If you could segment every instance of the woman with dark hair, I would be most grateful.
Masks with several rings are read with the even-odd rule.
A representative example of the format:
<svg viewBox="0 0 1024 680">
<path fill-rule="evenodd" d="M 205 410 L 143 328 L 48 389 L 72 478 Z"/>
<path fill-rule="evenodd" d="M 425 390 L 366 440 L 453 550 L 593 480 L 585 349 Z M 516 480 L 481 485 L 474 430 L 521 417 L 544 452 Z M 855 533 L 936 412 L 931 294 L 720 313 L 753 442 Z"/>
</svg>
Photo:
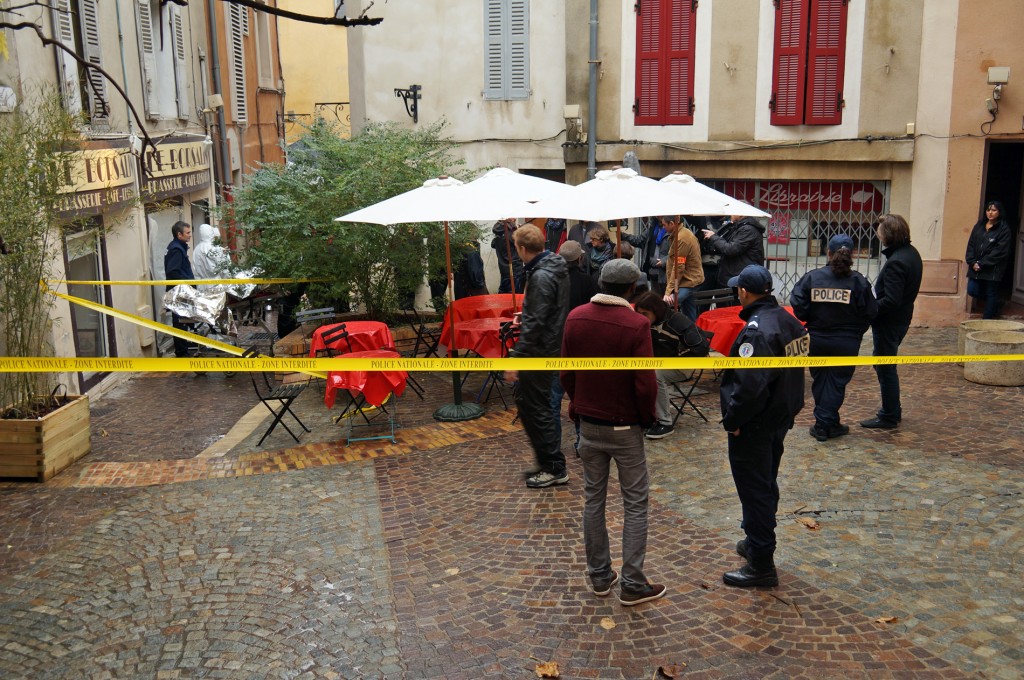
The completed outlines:
<svg viewBox="0 0 1024 680">
<path fill-rule="evenodd" d="M 828 264 L 824 267 L 807 272 L 796 285 L 790 298 L 795 316 L 805 323 L 810 335 L 810 356 L 857 356 L 863 336 L 879 309 L 869 283 L 864 276 L 852 269 L 854 241 L 848 235 L 838 234 L 829 241 L 827 252 Z M 810 429 L 810 435 L 821 442 L 847 434 L 850 427 L 841 423 L 839 411 L 845 399 L 846 388 L 855 373 L 855 366 L 811 368 L 815 423 Z"/>
<path fill-rule="evenodd" d="M 985 215 L 975 225 L 968 240 L 965 257 L 968 267 L 968 296 L 984 301 L 983 319 L 994 319 L 998 317 L 1001 304 L 1001 283 L 1009 257 L 1011 235 L 1009 226 L 1005 218 L 1002 204 L 998 201 L 990 201 L 986 203 Z"/>
<path fill-rule="evenodd" d="M 689 317 L 670 308 L 658 294 L 648 291 L 635 300 L 634 309 L 650 321 L 654 357 L 706 357 L 709 352 L 709 342 Z M 690 371 L 675 369 L 656 370 L 658 389 L 656 404 L 656 422 L 644 433 L 647 439 L 662 439 L 673 432 L 670 398 L 671 383 L 684 381 L 689 377 Z"/>
<path fill-rule="evenodd" d="M 920 254 L 910 243 L 910 229 L 905 219 L 900 215 L 888 214 L 880 219 L 877 234 L 886 260 L 875 281 L 874 289 L 879 311 L 872 323 L 873 345 L 873 356 L 895 356 L 909 328 L 913 316 L 914 304 L 920 288 L 923 270 Z M 892 429 L 897 427 L 902 417 L 898 372 L 895 365 L 874 365 L 881 392 L 881 407 L 874 418 L 861 421 L 861 427 L 876 429 Z"/>
<path fill-rule="evenodd" d="M 608 229 L 598 225 L 588 232 L 589 242 L 584 245 L 585 262 L 588 271 L 595 281 L 599 280 L 600 270 L 607 261 L 615 258 L 614 246 L 610 241 L 610 235 Z"/>
</svg>

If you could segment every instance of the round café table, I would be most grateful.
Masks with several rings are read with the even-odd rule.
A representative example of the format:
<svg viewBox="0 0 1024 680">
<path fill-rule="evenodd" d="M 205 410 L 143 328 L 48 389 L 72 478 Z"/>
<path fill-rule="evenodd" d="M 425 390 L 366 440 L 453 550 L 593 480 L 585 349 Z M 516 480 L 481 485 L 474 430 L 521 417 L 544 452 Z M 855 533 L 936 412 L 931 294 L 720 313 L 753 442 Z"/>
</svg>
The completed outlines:
<svg viewBox="0 0 1024 680">
<path fill-rule="evenodd" d="M 330 371 L 327 378 L 324 401 L 329 410 L 334 406 L 337 390 L 346 390 L 361 393 L 367 403 L 379 407 L 385 400 L 389 394 L 401 395 L 405 391 L 407 375 L 406 371 L 374 371 L 353 370 L 349 371 Z M 391 350 L 371 350 L 347 353 L 338 357 L 343 359 L 350 358 L 399 358 L 400 354 Z"/>
<path fill-rule="evenodd" d="M 314 357 L 329 347 L 323 340 L 324 335 L 343 325 L 348 334 L 348 338 L 338 338 L 330 343 L 330 349 L 339 354 L 349 353 L 351 344 L 351 351 L 358 352 L 394 348 L 394 342 L 389 328 L 385 323 L 374 321 L 347 321 L 349 322 L 327 324 L 318 328 L 313 332 L 310 342 L 309 356 Z"/>
<path fill-rule="evenodd" d="M 700 329 L 714 333 L 710 343 L 711 349 L 728 357 L 733 344 L 747 322 L 738 316 L 743 306 L 736 305 L 731 307 L 718 308 L 703 312 L 697 319 L 696 324 Z M 793 307 L 785 306 L 786 311 L 793 315 Z"/>
<path fill-rule="evenodd" d="M 517 312 L 521 310 L 523 294 L 515 294 L 515 304 L 513 304 L 513 294 L 495 294 L 491 295 L 472 296 L 458 299 L 451 303 L 450 309 L 454 312 L 456 327 L 459 328 L 464 322 L 476 319 L 499 319 L 508 320 Z M 451 335 L 450 324 L 451 312 L 446 311 L 444 318 L 439 344 L 447 347 L 451 345 Z M 457 343 L 454 347 L 463 347 Z"/>
<path fill-rule="evenodd" d="M 456 333 L 453 349 L 471 351 L 482 357 L 491 358 L 499 358 L 503 356 L 500 330 L 502 325 L 511 321 L 512 318 L 490 318 L 472 319 L 458 322 L 456 326 Z"/>
</svg>

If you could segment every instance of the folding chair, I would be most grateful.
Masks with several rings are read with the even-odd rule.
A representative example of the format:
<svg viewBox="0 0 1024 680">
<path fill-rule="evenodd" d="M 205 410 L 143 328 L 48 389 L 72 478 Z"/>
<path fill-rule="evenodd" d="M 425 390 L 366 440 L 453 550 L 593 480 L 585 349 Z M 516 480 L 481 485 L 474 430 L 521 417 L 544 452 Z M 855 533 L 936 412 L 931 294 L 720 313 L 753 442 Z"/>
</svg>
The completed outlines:
<svg viewBox="0 0 1024 680">
<path fill-rule="evenodd" d="M 276 384 L 270 373 L 251 371 L 250 376 L 254 389 L 259 399 L 274 417 L 269 427 L 258 442 L 259 447 L 280 423 L 298 444 L 299 439 L 282 420 L 285 413 L 289 413 L 306 432 L 312 432 L 301 421 L 291 409 L 292 404 L 304 390 L 308 383 Z M 260 356 L 256 347 L 250 347 L 241 356 L 245 358 L 255 358 Z M 272 401 L 277 403 L 277 409 L 271 405 Z"/>
<path fill-rule="evenodd" d="M 701 370 L 694 371 L 690 379 L 672 382 L 671 387 L 675 394 L 670 394 L 669 400 L 676 412 L 672 422 L 673 429 L 684 410 L 688 407 L 705 422 L 709 422 L 707 418 L 692 399 L 697 396 L 708 394 L 710 391 L 697 387 L 704 372 L 702 368 Z"/>
<path fill-rule="evenodd" d="M 440 358 L 437 349 L 440 339 L 440 330 L 431 328 L 426 325 L 416 309 L 412 306 L 405 311 L 411 311 L 414 319 L 409 319 L 410 326 L 416 336 L 416 341 L 410 357 L 418 357 L 422 346 L 424 352 L 423 356 L 427 358 L 431 357 Z"/>
</svg>

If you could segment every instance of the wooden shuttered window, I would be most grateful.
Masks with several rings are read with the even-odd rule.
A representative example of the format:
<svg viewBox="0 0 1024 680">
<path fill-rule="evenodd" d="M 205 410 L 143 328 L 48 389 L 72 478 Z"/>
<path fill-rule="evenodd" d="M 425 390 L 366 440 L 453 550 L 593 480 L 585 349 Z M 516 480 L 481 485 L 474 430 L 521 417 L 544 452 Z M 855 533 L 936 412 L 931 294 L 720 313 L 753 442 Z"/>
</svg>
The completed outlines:
<svg viewBox="0 0 1024 680">
<path fill-rule="evenodd" d="M 61 93 L 65 110 L 72 114 L 79 114 L 82 109 L 82 93 L 79 69 L 79 64 L 69 55 L 65 51 L 55 47 Z M 71 0 L 53 0 L 51 13 L 55 38 L 63 45 L 72 50 L 77 51 L 73 16 L 71 10 Z"/>
<path fill-rule="evenodd" d="M 530 97 L 529 43 L 529 0 L 485 0 L 485 11 L 484 98 L 492 100 L 524 100 Z"/>
<path fill-rule="evenodd" d="M 88 63 L 102 68 L 98 7 L 98 0 L 54 0 L 51 8 L 55 39 L 84 58 Z M 87 108 L 91 125 L 106 125 L 109 121 L 109 107 L 106 78 L 96 70 L 84 68 L 63 50 L 56 50 L 61 92 L 65 107 L 69 112 L 76 114 Z M 78 30 L 76 36 L 76 21 Z"/>
<path fill-rule="evenodd" d="M 229 45 L 231 65 L 231 93 L 234 123 L 248 123 L 248 112 L 246 94 L 246 81 L 243 37 L 248 28 L 247 7 L 234 4 L 228 4 L 229 18 Z"/>
<path fill-rule="evenodd" d="M 102 67 L 98 8 L 98 0 L 79 0 L 79 6 L 84 52 L 84 56 L 89 63 L 95 66 Z M 88 69 L 86 79 L 90 118 L 92 124 L 107 124 L 109 120 L 109 101 L 107 95 L 107 85 L 106 78 L 100 73 L 93 69 Z"/>
<path fill-rule="evenodd" d="M 694 67 L 697 1 L 693 0 L 638 0 L 637 5 L 637 34 L 636 83 L 634 109 L 636 125 L 693 125 L 694 99 Z"/>
<path fill-rule="evenodd" d="M 155 83 L 158 75 L 157 68 L 155 36 L 150 0 L 139 0 L 136 4 L 136 18 L 138 30 L 142 80 L 143 100 L 146 116 L 151 118 L 156 117 Z"/>
<path fill-rule="evenodd" d="M 180 7 L 176 5 L 170 5 L 172 14 L 171 19 L 173 46 L 174 68 L 178 117 L 182 119 L 189 119 L 189 101 L 187 85 L 188 65 L 187 61 L 188 51 L 184 33 L 183 21 Z"/>
<path fill-rule="evenodd" d="M 842 123 L 842 118 L 848 0 L 775 0 L 775 17 L 774 56 L 771 106 L 771 125 L 834 125 Z"/>
</svg>

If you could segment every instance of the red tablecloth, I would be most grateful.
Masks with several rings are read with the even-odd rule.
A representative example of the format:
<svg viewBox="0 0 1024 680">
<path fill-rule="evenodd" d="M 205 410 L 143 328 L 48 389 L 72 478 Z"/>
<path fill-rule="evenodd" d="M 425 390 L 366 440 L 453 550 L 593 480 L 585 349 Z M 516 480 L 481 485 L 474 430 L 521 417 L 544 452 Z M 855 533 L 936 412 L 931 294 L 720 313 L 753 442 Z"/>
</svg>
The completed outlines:
<svg viewBox="0 0 1024 680">
<path fill-rule="evenodd" d="M 456 328 L 455 349 L 470 350 L 483 357 L 492 358 L 502 358 L 502 352 L 501 340 L 499 333 L 501 325 L 512 320 L 511 318 L 484 318 L 482 319 L 474 319 L 458 322 Z"/>
<path fill-rule="evenodd" d="M 497 318 L 510 319 L 516 312 L 521 311 L 523 294 L 516 294 L 514 307 L 512 294 L 494 294 L 462 298 L 454 301 L 451 306 L 454 311 L 455 320 L 457 329 L 465 321 L 476 319 L 493 319 Z M 441 335 L 440 344 L 448 347 L 451 341 L 450 314 L 445 312 Z"/>
<path fill-rule="evenodd" d="M 368 371 L 355 370 L 351 371 L 332 371 L 328 373 L 325 392 L 324 403 L 329 408 L 333 408 L 337 390 L 343 389 L 361 392 L 369 404 L 380 406 L 389 394 L 394 393 L 397 397 L 402 394 L 406 386 L 407 373 L 403 371 Z M 398 352 L 387 350 L 373 350 L 371 351 L 360 351 L 344 354 L 339 358 L 399 358 Z"/>
<path fill-rule="evenodd" d="M 734 342 L 747 323 L 738 316 L 743 307 L 738 305 L 732 307 L 718 308 L 704 312 L 697 319 L 696 324 L 700 329 L 715 333 L 710 343 L 711 349 L 728 356 Z M 784 307 L 791 315 L 793 312 L 792 307 Z"/>
<path fill-rule="evenodd" d="M 348 334 L 348 342 L 343 338 L 331 342 L 331 348 L 340 353 L 348 353 L 350 341 L 352 351 L 359 352 L 389 348 L 393 348 L 394 344 L 389 327 L 385 323 L 374 321 L 351 321 L 343 323 Z M 310 357 L 315 357 L 318 351 L 324 350 L 327 346 L 323 340 L 323 335 L 333 330 L 342 324 L 334 323 L 317 328 L 313 333 L 310 343 Z"/>
</svg>

